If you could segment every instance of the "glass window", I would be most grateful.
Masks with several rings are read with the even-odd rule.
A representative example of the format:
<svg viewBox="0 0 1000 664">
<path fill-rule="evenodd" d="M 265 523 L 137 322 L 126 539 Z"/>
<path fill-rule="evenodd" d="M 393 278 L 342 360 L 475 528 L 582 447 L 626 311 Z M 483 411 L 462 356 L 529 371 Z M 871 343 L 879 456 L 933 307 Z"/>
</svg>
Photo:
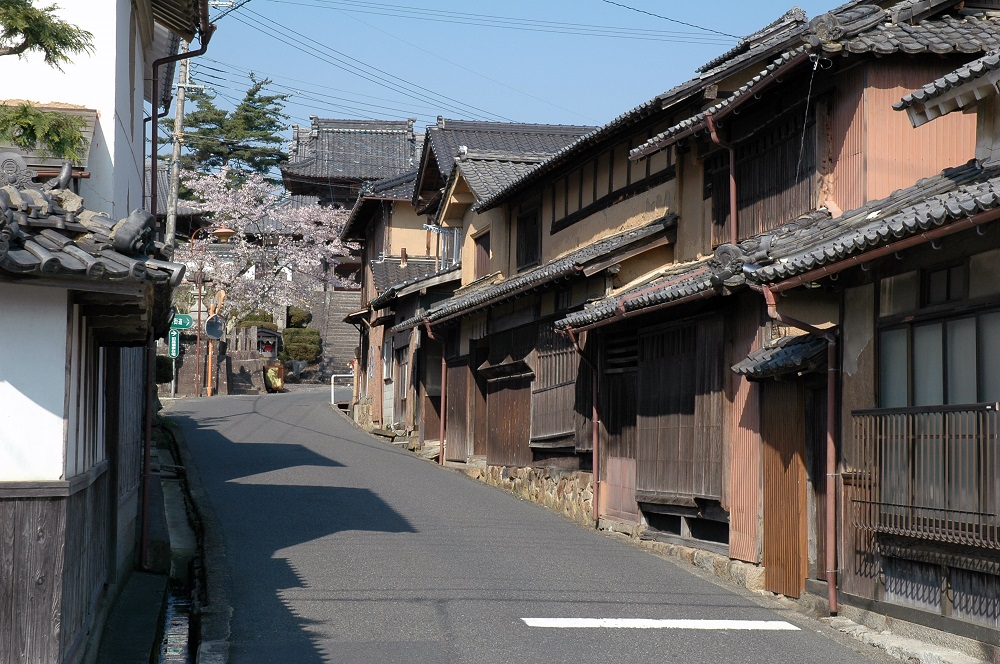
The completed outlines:
<svg viewBox="0 0 1000 664">
<path fill-rule="evenodd" d="M 946 348 L 947 404 L 966 404 L 978 402 L 977 387 L 976 318 L 970 317 L 948 322 L 946 326 Z"/>
<path fill-rule="evenodd" d="M 995 312 L 982 315 L 979 320 L 979 355 L 982 359 L 981 375 L 982 381 L 979 391 L 979 400 L 983 402 L 1000 402 L 1000 355 L 997 351 L 996 343 L 1000 338 L 1000 312 Z"/>
<path fill-rule="evenodd" d="M 908 405 L 908 356 L 907 331 L 905 327 L 882 332 L 880 339 L 879 367 L 880 371 L 880 398 L 881 406 L 885 408 L 904 407 Z"/>
<path fill-rule="evenodd" d="M 942 340 L 943 329 L 940 323 L 924 325 L 913 327 L 913 406 L 938 405 L 944 403 L 943 345 Z"/>
<path fill-rule="evenodd" d="M 881 281 L 880 314 L 884 316 L 917 310 L 919 302 L 919 289 L 920 283 L 918 271 L 912 271 L 882 279 Z"/>
</svg>

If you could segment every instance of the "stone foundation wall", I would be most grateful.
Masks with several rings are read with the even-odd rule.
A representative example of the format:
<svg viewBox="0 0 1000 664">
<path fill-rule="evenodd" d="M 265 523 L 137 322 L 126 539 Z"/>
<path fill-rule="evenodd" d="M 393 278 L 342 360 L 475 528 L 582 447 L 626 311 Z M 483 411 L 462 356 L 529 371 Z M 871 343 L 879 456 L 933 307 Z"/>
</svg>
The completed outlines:
<svg viewBox="0 0 1000 664">
<path fill-rule="evenodd" d="M 511 468 L 499 466 L 462 468 L 463 472 L 469 476 L 490 485 L 508 490 L 522 498 L 548 507 L 581 524 L 593 527 L 592 510 L 593 491 L 592 486 L 592 474 L 587 472 L 540 468 Z"/>
</svg>

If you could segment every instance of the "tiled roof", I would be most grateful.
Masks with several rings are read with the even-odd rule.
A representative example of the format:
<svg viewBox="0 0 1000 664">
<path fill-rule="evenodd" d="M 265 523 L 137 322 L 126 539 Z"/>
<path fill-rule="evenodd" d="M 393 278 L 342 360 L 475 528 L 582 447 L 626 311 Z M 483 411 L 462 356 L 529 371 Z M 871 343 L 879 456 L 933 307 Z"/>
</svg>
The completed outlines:
<svg viewBox="0 0 1000 664">
<path fill-rule="evenodd" d="M 793 34 L 800 34 L 804 29 L 807 23 L 807 17 L 804 11 L 797 7 L 794 7 L 783 15 L 760 30 L 741 39 L 735 47 L 696 69 L 700 73 L 707 73 L 720 66 L 729 65 L 737 57 L 748 53 L 754 49 L 764 47 L 779 40 L 783 43 Z"/>
<path fill-rule="evenodd" d="M 336 120 L 312 118 L 312 128 L 308 131 L 299 126 L 293 129 L 293 141 L 289 151 L 289 162 L 282 166 L 282 172 L 285 177 L 325 180 L 341 180 L 364 181 L 381 179 L 398 175 L 413 168 L 415 143 L 412 121 Z"/>
<path fill-rule="evenodd" d="M 716 286 L 711 282 L 710 259 L 704 259 L 699 261 L 671 266 L 659 272 L 651 279 L 621 292 L 599 300 L 579 311 L 572 313 L 554 323 L 557 328 L 578 328 L 594 324 L 621 314 L 628 313 L 649 307 L 678 300 L 703 293 L 707 295 L 714 292 Z"/>
<path fill-rule="evenodd" d="M 892 106 L 897 110 L 903 110 L 918 104 L 925 104 L 941 96 L 950 90 L 983 77 L 993 71 L 1000 69 L 1000 52 L 994 51 L 963 66 L 930 83 L 926 84 L 920 89 L 904 96 L 901 100 Z"/>
<path fill-rule="evenodd" d="M 417 173 L 414 169 L 402 174 L 388 178 L 367 183 L 362 187 L 357 200 L 351 210 L 340 235 L 342 240 L 362 240 L 365 229 L 359 224 L 367 219 L 367 213 L 381 200 L 408 201 L 412 199 Z"/>
<path fill-rule="evenodd" d="M 961 167 L 947 169 L 938 175 L 920 181 L 914 185 L 835 218 L 821 212 L 813 213 L 786 224 L 769 233 L 771 262 L 755 271 L 750 278 L 759 284 L 780 281 L 863 252 L 869 249 L 961 219 L 1000 207 L 1000 167 L 983 168 L 974 160 Z"/>
<path fill-rule="evenodd" d="M 456 278 L 460 277 L 461 267 L 461 263 L 457 263 L 448 267 L 429 274 L 418 276 L 391 286 L 368 303 L 372 310 L 380 309 L 392 302 L 400 291 L 411 286 L 440 277 L 454 272 Z"/>
<path fill-rule="evenodd" d="M 669 268 L 647 283 L 603 299 L 556 322 L 559 328 L 578 328 L 592 325 L 619 315 L 696 296 L 708 297 L 742 287 L 748 282 L 760 284 L 779 282 L 915 234 L 1000 207 L 1000 167 L 983 168 L 973 160 L 962 167 L 947 169 L 936 176 L 924 179 L 912 186 L 834 218 L 824 209 L 810 213 L 760 236 L 742 242 L 737 246 L 725 244 L 717 248 L 712 258 Z"/>
<path fill-rule="evenodd" d="M 468 150 L 457 160 L 459 169 L 478 201 L 482 200 L 507 186 L 512 182 L 535 167 L 545 159 L 546 155 L 534 154 L 521 154 L 515 155 L 493 152 L 484 152 Z"/>
<path fill-rule="evenodd" d="M 104 282 L 147 283 L 177 285 L 183 277 L 185 265 L 154 258 L 159 252 L 154 244 L 155 218 L 140 209 L 116 222 L 107 216 L 84 208 L 82 199 L 71 191 L 60 188 L 44 189 L 5 187 L 0 188 L 0 272 L 19 277 L 41 277 L 66 281 L 69 289 L 74 282 Z"/>
<path fill-rule="evenodd" d="M 441 175 L 446 181 L 450 174 L 460 147 L 464 146 L 470 150 L 499 152 L 510 155 L 521 154 L 553 154 L 593 128 L 589 126 L 513 123 L 456 120 L 438 118 L 437 125 L 427 126 L 427 138 L 424 149 L 432 154 Z"/>
<path fill-rule="evenodd" d="M 387 256 L 371 262 L 374 286 L 379 293 L 383 293 L 393 286 L 410 280 L 427 276 L 436 272 L 438 263 L 436 258 L 417 258 L 409 257 L 405 265 L 401 265 L 401 257 L 396 257 Z"/>
<path fill-rule="evenodd" d="M 711 115 L 716 119 L 720 119 L 751 93 L 756 93 L 763 84 L 771 82 L 784 69 L 795 66 L 804 60 L 809 53 L 808 46 L 801 46 L 782 54 L 757 75 L 725 99 L 705 110 L 670 127 L 630 151 L 630 157 L 634 159 L 660 149 L 706 124 L 707 116 Z"/>
<path fill-rule="evenodd" d="M 404 329 L 420 323 L 424 319 L 431 323 L 459 315 L 470 314 L 486 306 L 497 304 L 519 294 L 560 279 L 575 276 L 588 264 L 652 239 L 664 233 L 676 224 L 676 215 L 669 215 L 643 226 L 625 231 L 597 241 L 550 262 L 502 280 L 479 284 L 439 303 L 422 315 L 402 322 L 393 329 Z"/>
<path fill-rule="evenodd" d="M 775 341 L 771 346 L 751 352 L 746 358 L 730 368 L 736 373 L 754 379 L 770 378 L 792 373 L 801 373 L 813 371 L 826 364 L 827 341 L 817 336 L 807 334 L 783 337 Z"/>
</svg>

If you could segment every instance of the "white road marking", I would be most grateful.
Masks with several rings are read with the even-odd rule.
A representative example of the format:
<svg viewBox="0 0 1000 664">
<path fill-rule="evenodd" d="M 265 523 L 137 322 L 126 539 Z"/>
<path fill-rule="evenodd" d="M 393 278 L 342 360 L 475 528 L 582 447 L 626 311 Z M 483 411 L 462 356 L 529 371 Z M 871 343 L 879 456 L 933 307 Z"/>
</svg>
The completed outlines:
<svg viewBox="0 0 1000 664">
<path fill-rule="evenodd" d="M 775 631 L 799 631 L 799 628 L 785 621 L 739 620 L 656 619 L 573 618 L 521 618 L 528 627 L 557 628 L 620 628 L 643 629 L 683 629 L 706 630 L 752 630 Z"/>
</svg>

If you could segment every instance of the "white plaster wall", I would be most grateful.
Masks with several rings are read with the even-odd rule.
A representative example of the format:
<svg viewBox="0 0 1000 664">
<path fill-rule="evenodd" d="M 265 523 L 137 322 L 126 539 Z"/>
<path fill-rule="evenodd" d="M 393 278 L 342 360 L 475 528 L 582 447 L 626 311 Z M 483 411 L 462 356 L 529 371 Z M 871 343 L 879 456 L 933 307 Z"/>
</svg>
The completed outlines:
<svg viewBox="0 0 1000 664">
<path fill-rule="evenodd" d="M 0 481 L 37 481 L 62 479 L 64 474 L 64 416 L 66 383 L 65 378 L 68 313 L 68 292 L 63 290 L 3 284 L 0 288 L 0 338 L 16 344 L 17 352 L 0 353 Z"/>
<path fill-rule="evenodd" d="M 93 34 L 94 53 L 73 56 L 74 62 L 63 66 L 62 72 L 45 64 L 41 56 L 33 54 L 19 59 L 8 55 L 3 61 L 3 89 L 0 98 L 75 104 L 98 110 L 98 125 L 91 145 L 87 168 L 92 177 L 81 180 L 80 192 L 89 208 L 105 212 L 117 219 L 125 217 L 130 210 L 142 206 L 143 124 L 142 51 L 138 37 L 133 35 L 131 0 L 72 0 L 58 3 L 57 16 Z"/>
</svg>

